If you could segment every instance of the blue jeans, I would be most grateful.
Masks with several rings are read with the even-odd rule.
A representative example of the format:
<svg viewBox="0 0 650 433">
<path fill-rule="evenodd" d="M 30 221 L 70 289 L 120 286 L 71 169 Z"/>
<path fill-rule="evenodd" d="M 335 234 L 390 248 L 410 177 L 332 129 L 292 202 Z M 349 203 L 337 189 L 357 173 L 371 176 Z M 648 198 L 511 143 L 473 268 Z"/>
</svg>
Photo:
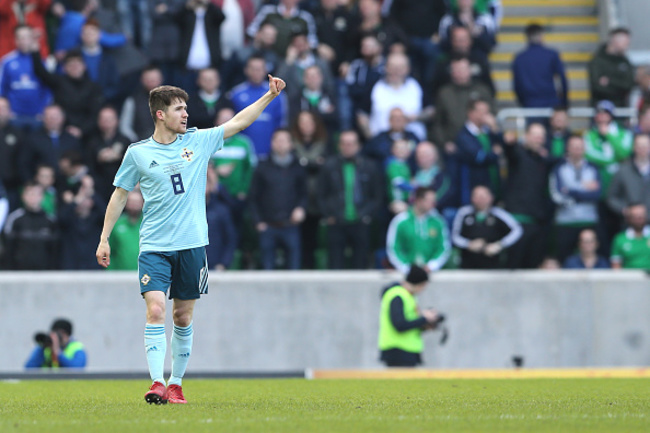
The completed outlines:
<svg viewBox="0 0 650 433">
<path fill-rule="evenodd" d="M 300 269 L 301 263 L 301 238 L 300 231 L 298 226 L 281 227 L 269 227 L 265 231 L 259 232 L 259 237 L 262 266 L 266 270 L 271 270 L 275 268 L 275 256 L 277 247 L 282 246 L 285 252 L 286 262 L 287 269 L 296 270 Z"/>
</svg>

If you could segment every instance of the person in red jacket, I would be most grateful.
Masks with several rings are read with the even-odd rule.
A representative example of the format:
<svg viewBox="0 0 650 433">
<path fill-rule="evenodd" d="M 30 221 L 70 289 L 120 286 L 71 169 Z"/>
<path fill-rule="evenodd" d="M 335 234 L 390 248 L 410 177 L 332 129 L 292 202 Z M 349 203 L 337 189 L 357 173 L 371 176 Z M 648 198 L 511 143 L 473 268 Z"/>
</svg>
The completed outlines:
<svg viewBox="0 0 650 433">
<path fill-rule="evenodd" d="M 16 48 L 13 35 L 15 27 L 20 24 L 24 24 L 32 27 L 40 38 L 40 53 L 43 58 L 49 55 L 49 51 L 45 21 L 45 16 L 52 4 L 52 0 L 0 0 L 0 58 Z"/>
</svg>

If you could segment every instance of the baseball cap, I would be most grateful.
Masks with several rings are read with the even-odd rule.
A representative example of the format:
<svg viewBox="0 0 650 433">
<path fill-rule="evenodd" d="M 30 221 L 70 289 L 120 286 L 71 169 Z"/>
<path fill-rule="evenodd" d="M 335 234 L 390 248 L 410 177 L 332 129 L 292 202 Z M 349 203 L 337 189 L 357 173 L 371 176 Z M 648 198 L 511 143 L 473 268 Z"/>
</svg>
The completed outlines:
<svg viewBox="0 0 650 433">
<path fill-rule="evenodd" d="M 596 111 L 604 111 L 608 112 L 613 118 L 614 114 L 615 106 L 611 101 L 607 100 L 602 100 L 600 101 L 599 101 L 596 107 Z"/>
</svg>

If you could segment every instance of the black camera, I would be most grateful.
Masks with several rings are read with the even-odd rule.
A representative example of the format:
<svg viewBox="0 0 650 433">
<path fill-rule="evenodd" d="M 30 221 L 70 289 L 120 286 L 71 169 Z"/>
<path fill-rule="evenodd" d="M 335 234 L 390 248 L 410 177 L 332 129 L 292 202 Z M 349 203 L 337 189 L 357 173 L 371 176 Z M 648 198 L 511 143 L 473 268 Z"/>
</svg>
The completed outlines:
<svg viewBox="0 0 650 433">
<path fill-rule="evenodd" d="M 436 327 L 441 324 L 445 321 L 446 317 L 444 314 L 440 313 L 438 313 L 436 319 L 432 324 L 435 328 Z"/>
<path fill-rule="evenodd" d="M 34 334 L 34 339 L 36 343 L 40 346 L 44 348 L 51 347 L 52 345 L 52 341 L 51 337 L 48 334 L 41 332 Z"/>
</svg>

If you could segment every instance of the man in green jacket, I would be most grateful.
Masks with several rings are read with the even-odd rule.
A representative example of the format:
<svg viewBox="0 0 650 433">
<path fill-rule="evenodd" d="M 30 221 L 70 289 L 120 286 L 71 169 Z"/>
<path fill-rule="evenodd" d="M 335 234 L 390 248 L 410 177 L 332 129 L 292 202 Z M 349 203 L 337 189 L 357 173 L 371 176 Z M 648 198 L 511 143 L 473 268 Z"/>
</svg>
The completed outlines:
<svg viewBox="0 0 650 433">
<path fill-rule="evenodd" d="M 584 137 L 586 149 L 586 160 L 598 167 L 602 185 L 603 197 L 605 197 L 612 177 L 618 171 L 620 163 L 629 159 L 632 153 L 633 147 L 633 134 L 627 129 L 618 124 L 614 119 L 614 106 L 611 101 L 603 100 L 597 104 L 593 127 L 584 133 Z"/>
<path fill-rule="evenodd" d="M 448 228 L 443 218 L 435 211 L 436 199 L 436 193 L 431 189 L 424 187 L 418 187 L 414 194 L 415 200 L 413 206 L 407 210 L 395 216 L 389 225 L 386 245 L 388 258 L 394 267 L 404 273 L 408 272 L 412 263 L 422 267 L 429 272 L 438 270 L 444 266 L 451 252 L 451 245 Z"/>
<path fill-rule="evenodd" d="M 588 68 L 592 107 L 602 100 L 610 100 L 618 107 L 626 107 L 628 96 L 635 84 L 635 71 L 626 54 L 630 44 L 630 31 L 625 28 L 617 28 L 610 31 L 607 43 L 600 46 L 589 63 Z"/>
<path fill-rule="evenodd" d="M 414 367 L 422 362 L 421 355 L 423 348 L 422 331 L 429 329 L 434 329 L 441 320 L 442 316 L 430 309 L 419 311 L 415 297 L 425 289 L 429 279 L 428 274 L 423 268 L 413 265 L 408 272 L 405 280 L 400 283 L 394 283 L 385 288 L 382 295 L 378 344 L 380 352 L 380 358 L 388 367 Z"/>
</svg>

